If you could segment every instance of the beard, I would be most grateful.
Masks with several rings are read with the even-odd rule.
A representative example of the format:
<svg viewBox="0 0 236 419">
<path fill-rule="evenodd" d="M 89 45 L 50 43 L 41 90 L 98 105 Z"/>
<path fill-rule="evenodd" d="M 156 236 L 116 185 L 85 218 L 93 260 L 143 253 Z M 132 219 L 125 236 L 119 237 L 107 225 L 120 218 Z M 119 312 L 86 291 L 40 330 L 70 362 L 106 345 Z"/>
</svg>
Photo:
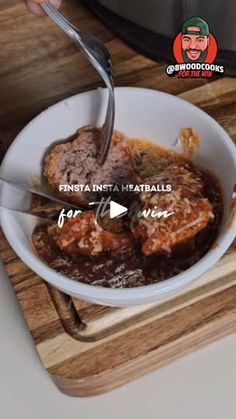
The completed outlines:
<svg viewBox="0 0 236 419">
<path fill-rule="evenodd" d="M 194 49 L 186 49 L 185 51 L 182 47 L 182 56 L 185 63 L 192 63 L 196 62 L 201 63 L 205 62 L 206 56 L 207 58 L 208 48 L 207 48 L 204 50 L 203 51 L 195 49 L 194 50 L 194 51 L 199 51 L 200 53 L 200 55 L 198 59 L 196 60 L 192 60 L 188 57 L 187 52 L 188 51 L 190 51 Z"/>
</svg>

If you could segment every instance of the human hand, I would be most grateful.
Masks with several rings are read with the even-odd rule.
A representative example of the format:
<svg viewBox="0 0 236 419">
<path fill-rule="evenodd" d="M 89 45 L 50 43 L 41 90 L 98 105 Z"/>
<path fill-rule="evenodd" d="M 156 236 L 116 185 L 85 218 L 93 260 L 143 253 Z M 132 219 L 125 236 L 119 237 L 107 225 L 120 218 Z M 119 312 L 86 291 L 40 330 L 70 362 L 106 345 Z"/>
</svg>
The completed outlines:
<svg viewBox="0 0 236 419">
<path fill-rule="evenodd" d="M 29 11 L 35 14 L 40 15 L 44 15 L 44 12 L 39 4 L 44 2 L 47 0 L 24 0 Z M 61 3 L 62 0 L 48 0 L 52 5 L 58 9 L 60 7 Z"/>
</svg>

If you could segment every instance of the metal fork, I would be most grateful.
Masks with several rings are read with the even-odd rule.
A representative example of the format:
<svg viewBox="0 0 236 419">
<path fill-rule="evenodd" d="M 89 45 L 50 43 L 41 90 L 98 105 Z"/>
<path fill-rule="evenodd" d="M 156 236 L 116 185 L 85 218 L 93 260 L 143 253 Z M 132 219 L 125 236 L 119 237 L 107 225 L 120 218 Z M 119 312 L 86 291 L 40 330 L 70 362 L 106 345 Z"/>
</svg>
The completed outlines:
<svg viewBox="0 0 236 419">
<path fill-rule="evenodd" d="M 51 19 L 73 40 L 100 75 L 104 81 L 108 89 L 108 103 L 105 121 L 103 127 L 103 131 L 104 137 L 102 145 L 101 145 L 98 157 L 98 164 L 103 165 L 107 157 L 110 147 L 112 134 L 114 126 L 115 108 L 114 86 L 112 72 L 112 67 L 110 55 L 105 46 L 95 37 L 87 33 L 81 31 L 73 25 L 65 18 L 50 4 L 46 2 L 41 4 L 42 8 Z"/>
</svg>

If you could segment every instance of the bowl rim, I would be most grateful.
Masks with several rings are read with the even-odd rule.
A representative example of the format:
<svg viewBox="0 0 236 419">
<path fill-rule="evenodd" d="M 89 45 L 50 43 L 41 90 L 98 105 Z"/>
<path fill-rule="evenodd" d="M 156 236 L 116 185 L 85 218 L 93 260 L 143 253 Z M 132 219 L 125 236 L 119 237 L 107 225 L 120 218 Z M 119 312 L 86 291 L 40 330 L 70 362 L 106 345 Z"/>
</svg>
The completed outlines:
<svg viewBox="0 0 236 419">
<path fill-rule="evenodd" d="M 8 210 L 1 208 L 0 213 L 0 219 L 3 231 L 7 239 L 14 250 L 23 261 L 34 271 L 46 281 L 58 288 L 62 288 L 70 294 L 76 294 L 89 301 L 94 301 L 99 300 L 105 303 L 120 301 L 129 303 L 132 299 L 136 304 L 143 303 L 144 299 L 148 300 L 152 295 L 152 300 L 165 296 L 167 293 L 176 291 L 181 288 L 188 285 L 195 280 L 215 264 L 228 248 L 231 244 L 236 236 L 236 224 L 235 219 L 230 228 L 226 231 L 221 233 L 217 239 L 218 246 L 211 249 L 196 263 L 186 270 L 179 274 L 158 283 L 132 288 L 108 288 L 81 283 L 68 278 L 49 267 L 39 258 L 32 248 L 32 254 L 26 249 L 23 243 L 15 239 L 12 226 L 11 219 L 13 211 Z M 167 93 L 161 92 L 157 90 L 135 87 L 124 87 L 115 87 L 115 93 L 126 91 L 132 91 L 141 94 L 145 93 L 162 96 L 168 96 L 177 103 L 183 102 L 190 107 L 201 116 L 203 120 L 207 120 L 214 124 L 215 128 L 219 133 L 218 137 L 226 143 L 230 150 L 236 169 L 236 147 L 226 131 L 214 119 L 199 108 L 183 99 Z M 24 135 L 25 131 L 31 128 L 31 125 L 43 115 L 45 110 L 28 123 L 22 131 L 17 136 L 10 146 L 3 160 L 1 170 L 4 172 L 7 160 L 7 156 Z M 79 96 L 95 94 L 98 89 L 93 89 L 64 99 L 48 108 L 47 110 L 58 107 L 66 101 L 67 103 L 73 100 Z"/>
</svg>

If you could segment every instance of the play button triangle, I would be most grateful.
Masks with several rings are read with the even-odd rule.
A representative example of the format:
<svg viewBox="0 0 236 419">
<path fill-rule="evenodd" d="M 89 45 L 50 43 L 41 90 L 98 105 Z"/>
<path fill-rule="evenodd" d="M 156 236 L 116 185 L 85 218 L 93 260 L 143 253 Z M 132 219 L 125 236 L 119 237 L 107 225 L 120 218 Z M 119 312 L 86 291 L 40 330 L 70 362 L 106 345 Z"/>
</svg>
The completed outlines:
<svg viewBox="0 0 236 419">
<path fill-rule="evenodd" d="M 119 204 L 114 201 L 111 201 L 110 204 L 110 218 L 112 219 L 122 215 L 126 213 L 127 213 L 128 210 L 129 209 Z"/>
</svg>

